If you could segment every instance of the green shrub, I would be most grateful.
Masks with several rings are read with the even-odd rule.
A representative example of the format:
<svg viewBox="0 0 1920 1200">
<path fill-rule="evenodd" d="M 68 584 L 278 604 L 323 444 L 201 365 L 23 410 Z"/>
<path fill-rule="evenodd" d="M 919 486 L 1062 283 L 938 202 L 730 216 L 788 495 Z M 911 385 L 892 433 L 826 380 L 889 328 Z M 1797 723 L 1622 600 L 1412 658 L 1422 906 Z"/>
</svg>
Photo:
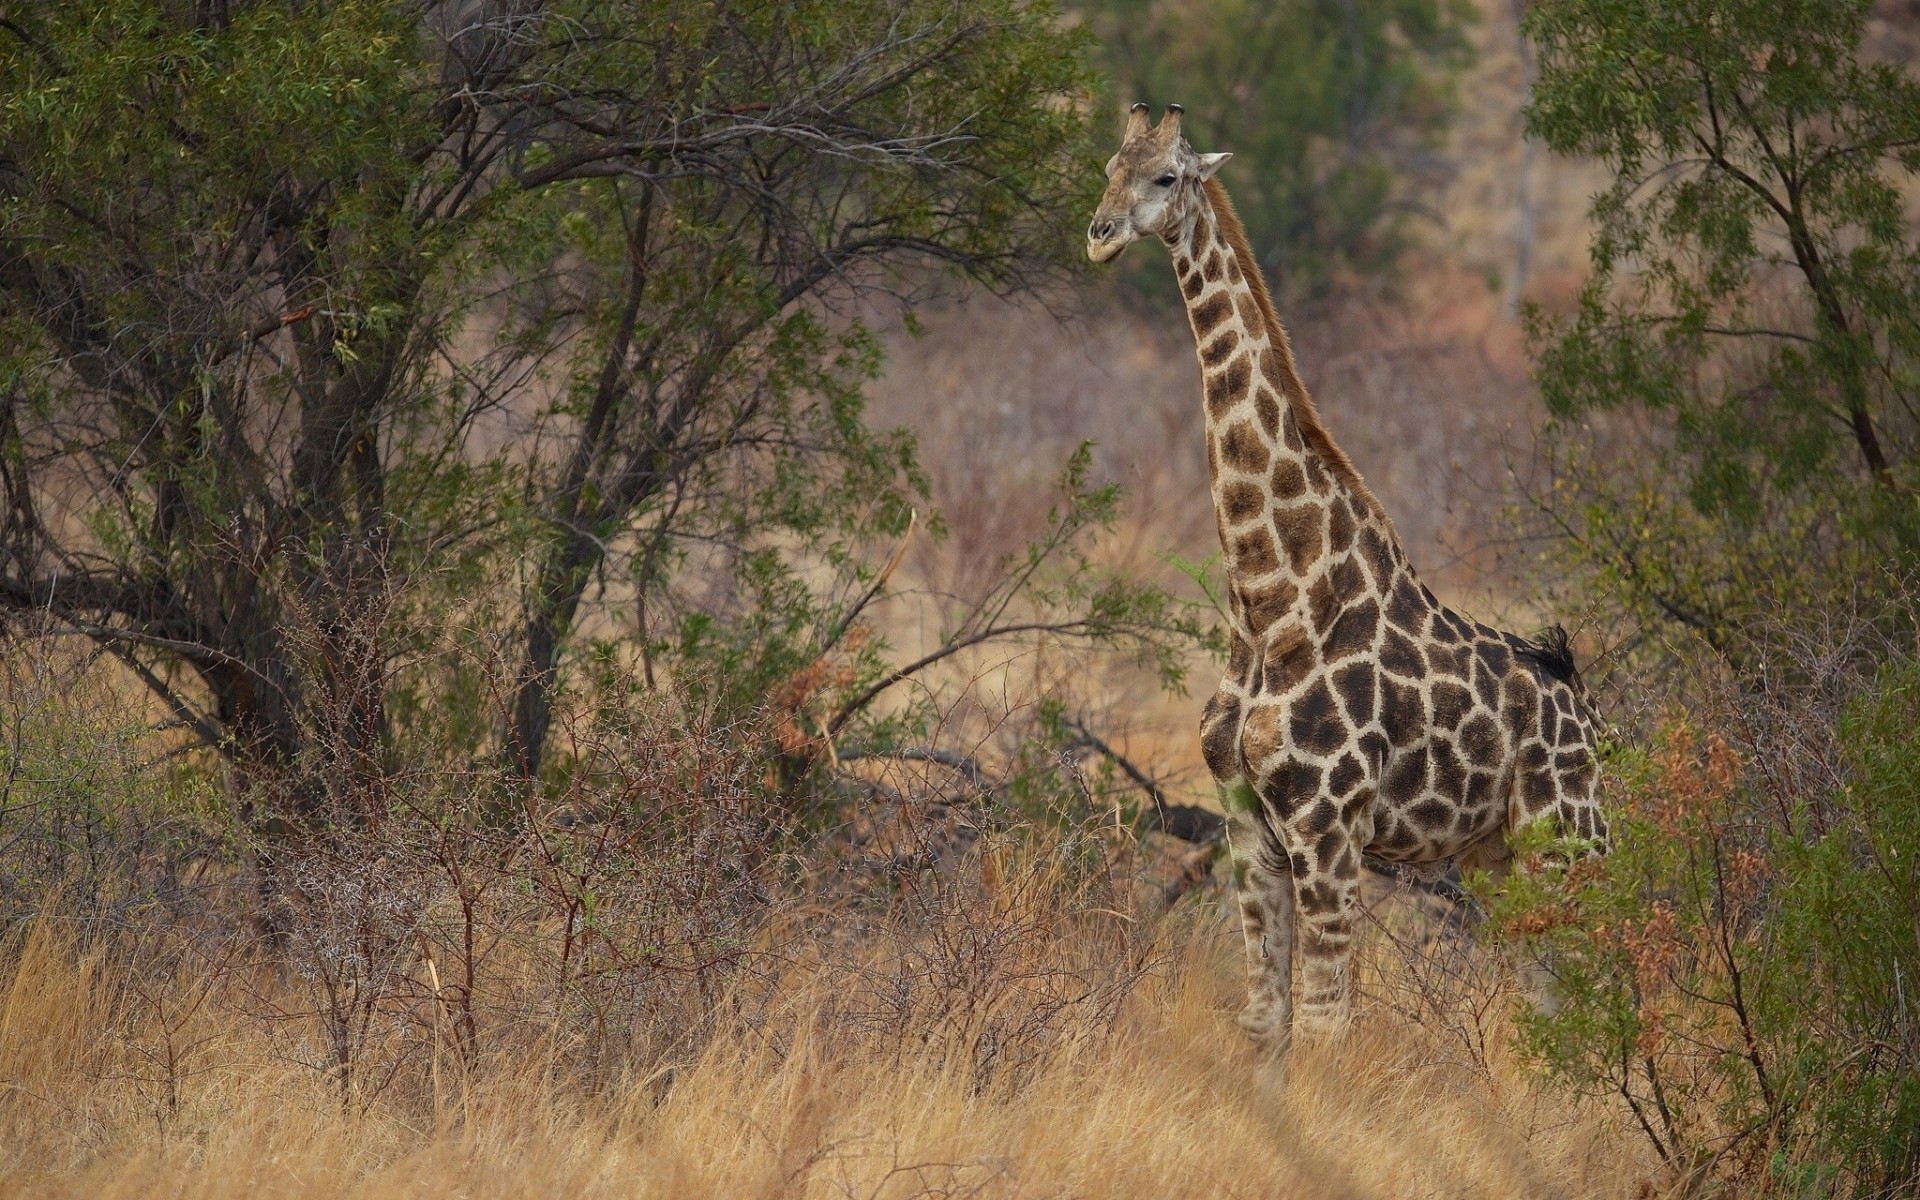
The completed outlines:
<svg viewBox="0 0 1920 1200">
<path fill-rule="evenodd" d="M 1547 965 L 1553 989 L 1521 1017 L 1523 1048 L 1548 1074 L 1579 1093 L 1617 1096 L 1664 1161 L 1691 1187 L 1730 1183 L 1751 1194 L 1910 1196 L 1920 1184 L 1920 1017 L 1913 993 L 1920 970 L 1920 664 L 1905 661 L 1886 667 L 1829 723 L 1809 712 L 1792 754 L 1831 758 L 1830 785 L 1805 786 L 1813 772 L 1760 771 L 1719 735 L 1702 735 L 1688 719 L 1671 719 L 1651 749 L 1613 750 L 1615 847 L 1605 860 L 1556 860 L 1539 840 L 1525 847 L 1536 869 L 1518 876 L 1492 904 L 1497 927 Z"/>
</svg>

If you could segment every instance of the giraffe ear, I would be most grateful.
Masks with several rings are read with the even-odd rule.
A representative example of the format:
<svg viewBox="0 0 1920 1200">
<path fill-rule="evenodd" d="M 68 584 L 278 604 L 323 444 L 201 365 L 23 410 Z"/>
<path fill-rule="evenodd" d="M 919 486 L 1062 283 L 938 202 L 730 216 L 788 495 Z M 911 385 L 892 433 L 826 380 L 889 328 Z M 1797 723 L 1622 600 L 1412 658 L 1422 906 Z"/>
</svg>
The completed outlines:
<svg viewBox="0 0 1920 1200">
<path fill-rule="evenodd" d="M 1231 152 L 1222 152 L 1198 155 L 1199 167 L 1198 176 L 1200 180 L 1204 181 L 1212 178 L 1221 166 L 1232 157 Z"/>
<path fill-rule="evenodd" d="M 1120 157 L 1117 152 L 1108 161 L 1104 169 L 1105 176 L 1110 179 L 1118 168 Z"/>
</svg>

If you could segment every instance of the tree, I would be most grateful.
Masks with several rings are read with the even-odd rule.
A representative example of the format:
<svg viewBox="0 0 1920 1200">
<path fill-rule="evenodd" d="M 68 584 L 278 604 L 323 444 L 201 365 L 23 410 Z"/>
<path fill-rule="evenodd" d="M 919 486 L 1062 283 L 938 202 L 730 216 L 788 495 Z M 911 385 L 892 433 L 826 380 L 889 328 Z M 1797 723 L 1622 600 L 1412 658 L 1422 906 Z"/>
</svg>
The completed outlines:
<svg viewBox="0 0 1920 1200">
<path fill-rule="evenodd" d="M 1835 580 L 1860 580 L 1880 565 L 1912 566 L 1915 550 L 1916 353 L 1920 344 L 1920 252 L 1903 196 L 1920 161 L 1920 85 L 1897 64 L 1864 62 L 1859 49 L 1871 4 L 1756 0 L 1546 0 L 1529 8 L 1524 27 L 1541 49 L 1528 126 L 1554 151 L 1602 158 L 1615 181 L 1595 202 L 1594 272 L 1570 320 L 1530 313 L 1543 394 L 1565 441 L 1593 414 L 1621 409 L 1651 417 L 1660 436 L 1641 473 L 1582 480 L 1578 501 L 1557 506 L 1562 528 L 1641 611 L 1693 627 L 1725 652 L 1753 600 L 1813 602 Z"/>
<path fill-rule="evenodd" d="M 735 6 L 632 0 L 480 4 L 366 0 L 300 5 L 119 0 L 92 5 L 34 6 L 0 22 L 0 607 L 49 614 L 117 656 L 195 734 L 242 764 L 302 768 L 307 811 L 379 769 L 393 672 L 434 606 L 488 584 L 474 564 L 530 555 L 510 756 L 527 776 L 537 769 L 560 658 L 594 574 L 622 552 L 643 595 L 682 548 L 772 526 L 846 553 L 855 536 L 904 524 L 912 446 L 864 428 L 857 386 L 878 364 L 870 337 L 825 306 L 879 287 L 915 294 L 941 269 L 1007 290 L 1028 284 L 1065 261 L 1086 83 L 1079 40 L 1060 31 L 1046 5 L 895 0 Z"/>
<path fill-rule="evenodd" d="M 1297 295 L 1310 296 L 1343 271 L 1371 274 L 1388 267 L 1403 245 L 1399 218 L 1418 208 L 1404 182 L 1420 176 L 1425 158 L 1452 112 L 1451 75 L 1468 57 L 1463 30 L 1472 10 L 1457 0 L 1290 0 L 1278 4 L 1207 0 L 1168 5 L 1136 0 L 1091 0 L 1083 6 L 1102 43 L 1122 101 L 1183 102 L 1213 149 L 1232 151 L 1239 165 L 1234 197 L 1265 272 Z"/>
</svg>

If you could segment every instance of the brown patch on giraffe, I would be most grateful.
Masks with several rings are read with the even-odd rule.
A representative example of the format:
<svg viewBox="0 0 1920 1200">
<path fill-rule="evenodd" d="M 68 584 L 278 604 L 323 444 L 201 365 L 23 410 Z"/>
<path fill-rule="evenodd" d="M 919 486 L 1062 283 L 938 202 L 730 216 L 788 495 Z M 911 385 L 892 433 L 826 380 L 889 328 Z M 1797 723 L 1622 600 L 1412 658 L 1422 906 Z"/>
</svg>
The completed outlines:
<svg viewBox="0 0 1920 1200">
<path fill-rule="evenodd" d="M 1237 481 L 1226 484 L 1221 493 L 1221 509 L 1228 525 L 1237 525 L 1257 516 L 1264 511 L 1266 500 L 1265 492 L 1256 484 L 1243 481 Z"/>
<path fill-rule="evenodd" d="M 1317 496 L 1325 496 L 1331 491 L 1330 477 L 1315 455 L 1307 455 L 1304 461 L 1309 488 Z"/>
<path fill-rule="evenodd" d="M 1322 773 L 1319 767 L 1291 757 L 1272 773 L 1262 796 L 1282 820 L 1288 819 L 1305 803 L 1318 794 L 1322 781 Z"/>
<path fill-rule="evenodd" d="M 1458 733 L 1459 741 L 1469 760 L 1477 766 L 1490 768 L 1497 765 L 1501 755 L 1501 738 L 1499 729 L 1493 718 L 1485 712 L 1476 712 L 1465 720 Z"/>
<path fill-rule="evenodd" d="M 1266 472 L 1271 459 L 1270 451 L 1256 429 L 1250 422 L 1240 421 L 1228 428 L 1221 439 L 1221 456 L 1226 465 L 1236 470 L 1251 474 Z"/>
<path fill-rule="evenodd" d="M 1226 292 L 1211 296 L 1190 308 L 1190 316 L 1197 336 L 1202 337 L 1209 335 L 1232 312 L 1232 300 Z"/>
<path fill-rule="evenodd" d="M 1276 345 L 1269 345 L 1260 352 L 1260 363 L 1263 375 L 1270 380 L 1280 383 L 1288 377 L 1287 366 Z"/>
<path fill-rule="evenodd" d="M 1455 809 L 1436 798 L 1429 798 L 1406 810 L 1407 817 L 1414 828 L 1431 836 L 1442 832 L 1450 825 Z"/>
<path fill-rule="evenodd" d="M 1233 544 L 1231 569 L 1234 573 L 1254 577 L 1267 574 L 1279 566 L 1279 558 L 1271 535 L 1265 528 L 1257 528 L 1237 538 Z"/>
<path fill-rule="evenodd" d="M 1283 424 L 1284 443 L 1289 451 L 1297 455 L 1303 454 L 1305 449 L 1296 422 L 1292 420 L 1285 420 Z"/>
<path fill-rule="evenodd" d="M 1510 736 L 1517 739 L 1530 733 L 1536 720 L 1536 688 L 1530 676 L 1520 672 L 1514 672 L 1506 678 L 1503 693 L 1501 711 L 1503 722 Z"/>
<path fill-rule="evenodd" d="M 1197 298 L 1205 288 L 1205 282 L 1197 272 L 1191 272 L 1189 263 L 1189 270 L 1183 272 L 1180 283 L 1182 293 L 1186 300 L 1191 301 Z"/>
<path fill-rule="evenodd" d="M 1286 549 L 1293 572 L 1298 576 L 1304 576 L 1311 565 L 1321 556 L 1323 543 L 1321 527 L 1322 509 L 1310 504 L 1301 504 L 1282 509 L 1273 515 L 1274 526 Z"/>
<path fill-rule="evenodd" d="M 1303 815 L 1299 825 L 1300 831 L 1308 836 L 1317 837 L 1333 827 L 1337 814 L 1337 807 L 1328 799 L 1322 796 Z M 1316 768 L 1316 775 L 1320 774 Z"/>
<path fill-rule="evenodd" d="M 1382 668 L 1392 674 L 1408 679 L 1420 679 L 1427 675 L 1427 664 L 1419 646 L 1396 629 L 1388 627 L 1379 656 L 1379 662 Z"/>
<path fill-rule="evenodd" d="M 1378 628 L 1379 612 L 1377 603 L 1370 598 L 1359 604 L 1346 606 L 1326 636 L 1323 647 L 1323 656 L 1328 663 L 1371 649 Z"/>
<path fill-rule="evenodd" d="M 1201 748 L 1210 772 L 1216 779 L 1229 779 L 1242 773 L 1244 767 L 1239 761 L 1240 701 L 1230 693 L 1217 691 L 1207 704 L 1201 721 Z"/>
<path fill-rule="evenodd" d="M 1386 735 L 1379 730 L 1375 729 L 1363 733 L 1358 740 L 1357 747 L 1364 761 L 1372 764 L 1376 772 L 1386 761 L 1391 750 L 1391 743 Z"/>
<path fill-rule="evenodd" d="M 1323 638 L 1338 616 L 1341 605 L 1331 573 L 1327 572 L 1321 574 L 1308 589 L 1307 595 L 1309 620 L 1315 634 Z"/>
<path fill-rule="evenodd" d="M 1400 807 L 1408 805 L 1428 790 L 1429 758 L 1427 746 L 1422 745 L 1396 756 L 1389 764 L 1383 775 L 1380 787 L 1381 796 L 1390 804 Z"/>
<path fill-rule="evenodd" d="M 1286 693 L 1308 676 L 1317 664 L 1314 649 L 1305 629 L 1297 624 L 1283 630 L 1271 640 L 1266 650 L 1263 663 L 1263 684 L 1269 693 L 1277 695 Z"/>
<path fill-rule="evenodd" d="M 1377 589 L 1384 591 L 1390 587 L 1395 574 L 1387 540 L 1380 530 L 1369 525 L 1361 530 L 1359 538 L 1360 553 L 1373 577 Z"/>
<path fill-rule="evenodd" d="M 1564 740 L 1571 740 L 1562 730 L 1561 719 L 1548 694 L 1544 693 L 1540 696 L 1538 726 L 1540 735 L 1548 744 L 1557 745 Z M 1572 721 L 1565 722 L 1570 733 Z"/>
<path fill-rule="evenodd" d="M 1210 411 L 1222 412 L 1243 398 L 1250 380 L 1250 365 L 1248 356 L 1243 354 L 1232 359 L 1223 370 L 1207 377 L 1204 386 Z M 1263 458 L 1259 470 L 1264 470 L 1267 461 Z"/>
<path fill-rule="evenodd" d="M 1378 679 L 1380 694 L 1380 722 L 1386 735 L 1395 747 L 1406 745 L 1418 739 L 1427 727 L 1426 710 L 1424 697 L 1417 685 L 1399 680 L 1387 675 L 1380 675 Z"/>
<path fill-rule="evenodd" d="M 1466 782 L 1467 770 L 1451 742 L 1443 738 L 1437 738 L 1430 744 L 1430 755 L 1432 766 L 1433 785 L 1436 791 L 1445 796 L 1456 796 L 1462 794 Z"/>
<path fill-rule="evenodd" d="M 1361 662 L 1340 667 L 1333 674 L 1333 684 L 1352 723 L 1357 726 L 1364 726 L 1372 721 L 1376 708 L 1376 673 L 1371 663 Z"/>
<path fill-rule="evenodd" d="M 1255 408 L 1261 426 L 1269 438 L 1278 438 L 1280 431 L 1280 414 L 1277 400 L 1269 388 L 1261 386 L 1255 395 Z"/>
<path fill-rule="evenodd" d="M 1235 300 L 1238 314 L 1244 326 L 1249 329 L 1258 329 L 1262 327 L 1262 318 L 1256 301 L 1249 295 L 1243 293 L 1237 296 Z"/>
<path fill-rule="evenodd" d="M 1276 501 L 1284 501 L 1294 499 L 1304 494 L 1306 487 L 1304 472 L 1297 461 L 1289 458 L 1282 458 L 1274 467 L 1270 483 L 1270 489 Z"/>
<path fill-rule="evenodd" d="M 1470 648 L 1464 645 L 1452 645 L 1436 644 L 1429 642 L 1427 651 L 1430 668 L 1434 674 L 1461 681 L 1469 680 L 1473 658 Z"/>
<path fill-rule="evenodd" d="M 1424 630 L 1428 610 L 1421 600 L 1419 593 L 1407 578 L 1401 577 L 1396 580 L 1389 595 L 1385 610 L 1386 620 L 1399 630 L 1414 636 L 1420 636 Z"/>
<path fill-rule="evenodd" d="M 1491 773 L 1483 771 L 1472 771 L 1469 776 L 1464 792 L 1465 802 L 1470 806 L 1480 809 L 1491 809 L 1494 805 L 1495 778 Z M 1504 810 L 1505 804 L 1499 807 Z"/>
<path fill-rule="evenodd" d="M 1558 798 L 1552 775 L 1544 770 L 1521 772 L 1517 779 L 1516 786 L 1523 807 L 1529 815 L 1537 815 L 1552 806 Z"/>
<path fill-rule="evenodd" d="M 1213 231 L 1208 222 L 1201 221 L 1195 224 L 1191 249 L 1196 257 L 1213 243 L 1214 237 Z"/>
<path fill-rule="evenodd" d="M 1337 750 L 1346 739 L 1347 732 L 1334 697 L 1324 677 L 1315 682 L 1289 705 L 1289 729 L 1293 745 L 1318 757 L 1325 757 Z"/>
<path fill-rule="evenodd" d="M 1348 501 L 1342 496 L 1329 505 L 1329 553 L 1338 554 L 1346 552 L 1352 543 L 1356 527 Z"/>
<path fill-rule="evenodd" d="M 1505 645 L 1496 640 L 1488 639 L 1477 643 L 1476 654 L 1495 680 L 1505 679 L 1509 674 L 1513 665 L 1510 651 Z"/>
<path fill-rule="evenodd" d="M 1343 755 L 1328 774 L 1327 785 L 1329 791 L 1336 797 L 1343 797 L 1360 784 L 1365 775 L 1364 767 L 1352 753 Z"/>
<path fill-rule="evenodd" d="M 1365 581 L 1364 574 L 1358 564 L 1350 559 L 1342 559 L 1334 563 L 1329 571 L 1328 575 L 1337 594 L 1344 598 L 1349 598 L 1362 593 L 1365 589 Z"/>
<path fill-rule="evenodd" d="M 1241 270 L 1236 259 L 1229 258 L 1226 267 L 1226 272 L 1228 283 L 1236 285 L 1241 282 L 1242 276 Z"/>
<path fill-rule="evenodd" d="M 1257 587 L 1246 588 L 1241 593 L 1247 623 L 1254 633 L 1261 634 L 1292 609 L 1299 595 L 1298 587 L 1291 580 L 1282 579 Z"/>
<path fill-rule="evenodd" d="M 1253 648 L 1242 639 L 1235 637 L 1230 644 L 1228 676 L 1244 687 L 1255 663 Z"/>
<path fill-rule="evenodd" d="M 1435 726 L 1451 731 L 1458 728 L 1474 705 L 1474 695 L 1465 687 L 1448 679 L 1433 683 L 1431 691 L 1432 707 L 1432 716 Z"/>
<path fill-rule="evenodd" d="M 1223 265 L 1221 256 L 1217 250 L 1208 254 L 1202 273 L 1205 280 L 1210 283 L 1219 281 L 1223 273 Z"/>
<path fill-rule="evenodd" d="M 1482 658 L 1476 654 L 1471 665 L 1471 677 L 1473 689 L 1480 704 L 1487 708 L 1498 708 L 1498 681 Z"/>
<path fill-rule="evenodd" d="M 1538 740 L 1530 739 L 1521 748 L 1515 759 L 1518 770 L 1543 770 L 1547 768 L 1550 758 L 1548 748 Z"/>
<path fill-rule="evenodd" d="M 1204 366 L 1209 369 L 1216 367 L 1231 353 L 1241 340 L 1239 332 L 1235 329 L 1230 328 L 1221 332 L 1215 339 L 1200 350 L 1200 358 Z"/>
</svg>

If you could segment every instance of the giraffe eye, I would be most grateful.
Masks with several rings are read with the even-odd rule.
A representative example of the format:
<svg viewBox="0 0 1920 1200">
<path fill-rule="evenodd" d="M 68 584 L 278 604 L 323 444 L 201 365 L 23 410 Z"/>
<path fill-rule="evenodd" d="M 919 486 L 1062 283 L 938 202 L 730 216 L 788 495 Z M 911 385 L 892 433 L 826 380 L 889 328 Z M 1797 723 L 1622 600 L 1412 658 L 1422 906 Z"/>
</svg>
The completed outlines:
<svg viewBox="0 0 1920 1200">
<path fill-rule="evenodd" d="M 1176 174 L 1168 173 L 1155 180 L 1156 185 L 1162 187 L 1171 187 L 1177 180 Z"/>
</svg>

